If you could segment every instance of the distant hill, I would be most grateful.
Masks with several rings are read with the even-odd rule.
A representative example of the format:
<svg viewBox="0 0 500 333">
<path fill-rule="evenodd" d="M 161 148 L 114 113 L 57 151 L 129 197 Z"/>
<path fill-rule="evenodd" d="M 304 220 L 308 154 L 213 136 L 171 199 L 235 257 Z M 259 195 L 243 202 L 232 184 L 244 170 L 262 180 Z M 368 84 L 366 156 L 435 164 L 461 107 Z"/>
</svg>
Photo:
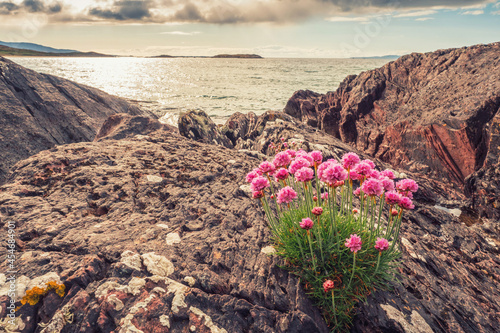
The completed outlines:
<svg viewBox="0 0 500 333">
<path fill-rule="evenodd" d="M 221 54 L 219 55 L 214 56 L 211 58 L 233 58 L 258 59 L 262 59 L 263 57 L 259 55 L 253 54 Z"/>
<path fill-rule="evenodd" d="M 44 57 L 55 57 L 53 56 L 60 57 L 116 57 L 112 55 L 108 55 L 94 52 L 80 52 L 76 51 L 72 52 L 61 53 L 43 52 L 25 49 L 21 49 L 4 46 L 0 44 L 0 56 L 21 56 Z"/>
<path fill-rule="evenodd" d="M 41 52 L 54 53 L 71 53 L 80 52 L 76 50 L 64 49 L 58 49 L 41 45 L 33 43 L 19 42 L 6 42 L 0 41 L 0 45 L 18 49 L 29 50 Z"/>
</svg>

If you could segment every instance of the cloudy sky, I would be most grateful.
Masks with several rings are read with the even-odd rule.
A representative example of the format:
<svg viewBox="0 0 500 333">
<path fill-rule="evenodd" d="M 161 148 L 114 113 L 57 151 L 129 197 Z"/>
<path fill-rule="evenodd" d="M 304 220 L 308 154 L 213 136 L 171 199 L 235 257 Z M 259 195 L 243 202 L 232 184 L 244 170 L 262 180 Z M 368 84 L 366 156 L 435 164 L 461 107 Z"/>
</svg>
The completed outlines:
<svg viewBox="0 0 500 333">
<path fill-rule="evenodd" d="M 255 53 L 268 57 L 338 57 L 371 56 L 431 51 L 437 49 L 500 41 L 500 0 L 494 0 L 137 0 L 0 0 L 0 40 L 10 42 L 27 41 L 54 47 L 126 55 L 212 55 L 220 53 Z"/>
</svg>

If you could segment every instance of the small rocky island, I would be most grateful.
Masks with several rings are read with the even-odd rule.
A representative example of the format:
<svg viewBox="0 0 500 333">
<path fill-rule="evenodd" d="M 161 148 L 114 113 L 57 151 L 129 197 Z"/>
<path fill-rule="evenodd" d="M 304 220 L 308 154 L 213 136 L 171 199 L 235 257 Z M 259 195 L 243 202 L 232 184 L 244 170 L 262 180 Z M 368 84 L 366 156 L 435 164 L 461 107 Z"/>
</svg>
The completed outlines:
<svg viewBox="0 0 500 333">
<path fill-rule="evenodd" d="M 16 225 L 17 294 L 20 299 L 31 289 L 52 280 L 65 286 L 63 298 L 51 291 L 32 305 L 24 305 L 17 311 L 15 322 L 0 321 L 0 328 L 8 332 L 189 332 L 254 332 L 329 332 L 319 310 L 311 305 L 300 282 L 278 266 L 283 264 L 270 245 L 270 235 L 263 213 L 244 181 L 245 174 L 269 154 L 268 145 L 281 139 L 297 142 L 304 150 L 321 150 L 325 158 L 339 158 L 348 150 L 373 159 L 380 169 L 393 168 L 398 178 L 412 177 L 421 185 L 413 201 L 417 207 L 404 218 L 401 233 L 402 264 L 400 281 L 391 291 L 374 293 L 359 308 L 351 332 L 496 332 L 500 324 L 500 235 L 498 193 L 500 182 L 499 137 L 500 95 L 498 69 L 500 43 L 405 56 L 384 67 L 346 78 L 337 91 L 324 95 L 308 91 L 296 91 L 283 112 L 267 112 L 262 115 L 236 113 L 220 128 L 203 111 L 190 111 L 180 117 L 178 129 L 164 124 L 124 100 L 52 75 L 37 74 L 0 57 L 0 128 L 3 176 L 0 180 L 0 222 L 5 232 L 9 223 Z M 9 304 L 6 253 L 2 253 L 0 267 L 0 317 L 5 318 Z"/>
<path fill-rule="evenodd" d="M 221 55 L 216 55 L 211 58 L 230 58 L 249 59 L 263 59 L 263 57 L 259 55 L 255 54 L 219 54 Z"/>
</svg>

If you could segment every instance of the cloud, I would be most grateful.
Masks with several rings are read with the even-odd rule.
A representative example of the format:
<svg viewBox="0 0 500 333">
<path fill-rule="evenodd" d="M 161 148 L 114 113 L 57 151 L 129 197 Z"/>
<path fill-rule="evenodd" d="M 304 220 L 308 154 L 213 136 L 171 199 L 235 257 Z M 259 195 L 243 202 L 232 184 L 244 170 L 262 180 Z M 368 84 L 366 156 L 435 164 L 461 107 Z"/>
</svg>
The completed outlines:
<svg viewBox="0 0 500 333">
<path fill-rule="evenodd" d="M 411 17 L 415 17 L 428 16 L 434 14 L 438 13 L 437 12 L 436 10 L 420 10 L 418 11 L 414 11 L 401 13 L 394 16 L 394 17 L 398 18 Z"/>
<path fill-rule="evenodd" d="M 167 32 L 161 32 L 160 34 L 176 35 L 185 36 L 190 36 L 202 33 L 199 31 L 188 32 L 180 31 L 169 31 Z"/>
<path fill-rule="evenodd" d="M 365 16 L 357 17 L 337 16 L 333 17 L 326 18 L 327 21 L 334 22 L 365 22 L 369 21 L 370 17 Z"/>
<path fill-rule="evenodd" d="M 196 23 L 229 24 L 266 23 L 284 24 L 300 22 L 312 19 L 325 18 L 333 22 L 355 22 L 366 23 L 374 16 L 387 14 L 398 10 L 397 17 L 417 17 L 429 15 L 436 12 L 437 8 L 445 8 L 458 9 L 468 7 L 476 9 L 461 9 L 466 11 L 473 11 L 493 2 L 489 0 L 329 0 L 171 0 L 22 0 L 0 0 L 0 15 L 21 16 L 27 13 L 44 13 L 48 15 L 51 22 L 64 22 L 83 23 L 88 22 L 111 23 L 138 23 L 142 24 L 155 23 Z"/>
<path fill-rule="evenodd" d="M 432 20 L 435 18 L 427 17 L 422 17 L 420 18 L 416 18 L 415 21 L 425 21 Z"/>
<path fill-rule="evenodd" d="M 466 11 L 461 13 L 461 15 L 480 15 L 484 14 L 484 11 L 482 10 L 473 10 L 469 11 Z"/>
</svg>

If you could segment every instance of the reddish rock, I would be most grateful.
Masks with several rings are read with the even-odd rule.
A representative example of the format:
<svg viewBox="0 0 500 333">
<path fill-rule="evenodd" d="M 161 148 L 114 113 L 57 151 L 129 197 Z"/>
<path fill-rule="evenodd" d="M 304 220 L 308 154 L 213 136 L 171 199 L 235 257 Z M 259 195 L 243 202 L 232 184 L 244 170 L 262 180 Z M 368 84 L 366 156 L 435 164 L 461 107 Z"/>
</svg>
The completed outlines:
<svg viewBox="0 0 500 333">
<path fill-rule="evenodd" d="M 348 76 L 336 91 L 322 95 L 307 91 L 298 91 L 289 100 L 284 111 L 306 123 L 314 126 L 369 154 L 393 165 L 413 171 L 427 174 L 435 179 L 453 182 L 457 188 L 463 188 L 465 178 L 485 166 L 486 156 L 496 149 L 489 143 L 492 127 L 488 125 L 500 108 L 500 42 L 457 49 L 442 50 L 425 54 L 415 53 L 404 56 L 380 68 L 364 72 L 357 76 Z"/>
</svg>

